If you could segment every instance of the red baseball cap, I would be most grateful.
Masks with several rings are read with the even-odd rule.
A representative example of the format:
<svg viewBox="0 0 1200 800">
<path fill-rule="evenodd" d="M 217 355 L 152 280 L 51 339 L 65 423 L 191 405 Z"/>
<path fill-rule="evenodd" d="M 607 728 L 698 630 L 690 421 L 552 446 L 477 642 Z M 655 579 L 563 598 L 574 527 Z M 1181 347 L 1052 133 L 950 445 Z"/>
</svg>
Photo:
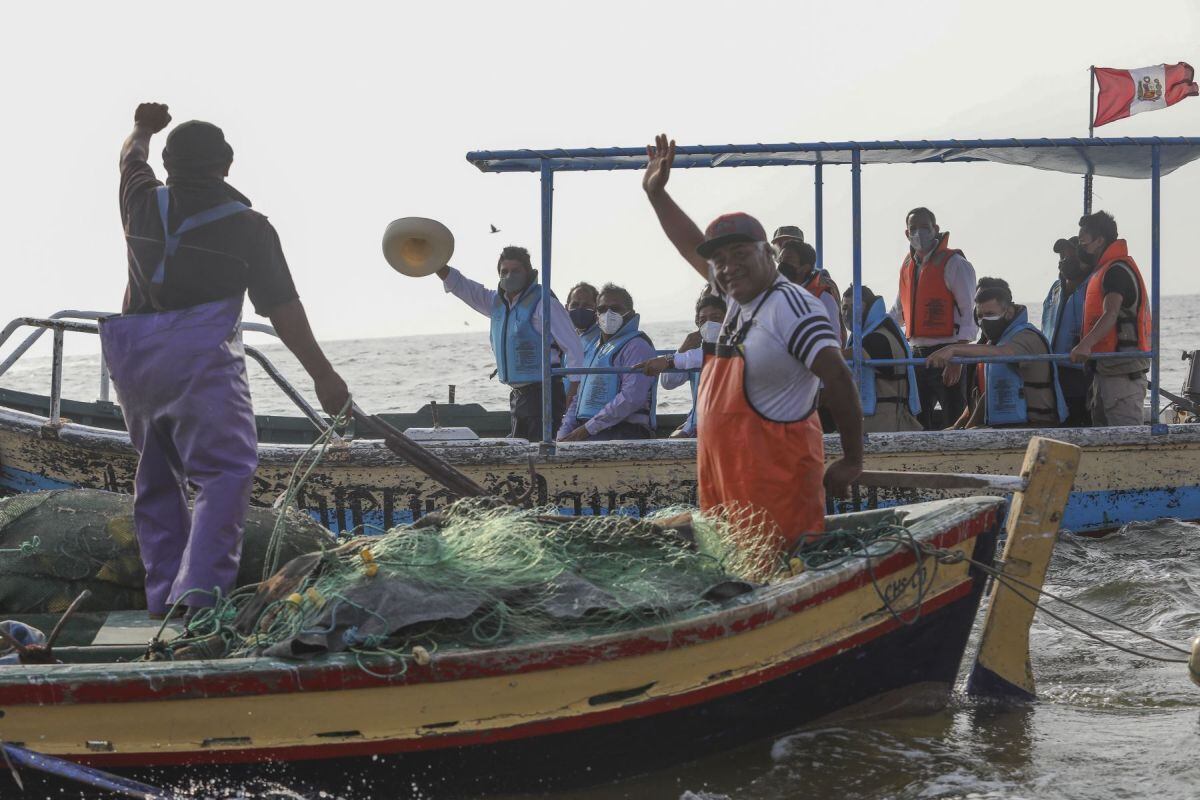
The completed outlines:
<svg viewBox="0 0 1200 800">
<path fill-rule="evenodd" d="M 758 220 L 744 212 L 734 212 L 719 216 L 710 223 L 705 231 L 704 240 L 695 250 L 702 258 L 708 258 L 719 248 L 729 243 L 742 241 L 755 242 L 767 242 L 765 230 Z"/>
</svg>

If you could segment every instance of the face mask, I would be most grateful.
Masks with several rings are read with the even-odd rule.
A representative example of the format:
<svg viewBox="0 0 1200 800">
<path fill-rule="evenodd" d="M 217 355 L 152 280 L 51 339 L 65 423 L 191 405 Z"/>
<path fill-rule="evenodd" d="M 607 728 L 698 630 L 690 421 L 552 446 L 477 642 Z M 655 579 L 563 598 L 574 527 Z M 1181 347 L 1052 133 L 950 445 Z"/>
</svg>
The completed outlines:
<svg viewBox="0 0 1200 800">
<path fill-rule="evenodd" d="M 979 320 L 979 325 L 985 336 L 991 342 L 997 342 L 1001 337 L 1009 325 L 1009 321 L 1002 316 L 994 316 L 992 317 L 981 317 Z"/>
<path fill-rule="evenodd" d="M 516 273 L 509 273 L 501 277 L 500 282 L 501 289 L 507 293 L 514 294 L 519 292 L 524 289 L 527 284 L 527 276 L 522 272 Z"/>
<path fill-rule="evenodd" d="M 721 323 L 713 321 L 706 321 L 700 326 L 699 330 L 702 341 L 708 343 L 714 343 L 718 340 L 722 326 Z"/>
<path fill-rule="evenodd" d="M 1058 269 L 1061 279 L 1074 281 L 1082 277 L 1085 272 L 1081 263 L 1078 258 L 1060 260 Z"/>
<path fill-rule="evenodd" d="M 936 236 L 932 230 L 924 228 L 919 228 L 911 232 L 909 236 L 909 241 L 912 248 L 919 254 L 930 252 L 936 243 Z"/>
<path fill-rule="evenodd" d="M 610 310 L 599 315 L 598 320 L 599 326 L 602 332 L 607 335 L 612 335 L 618 332 L 624 323 L 624 317 L 620 313 Z"/>
<path fill-rule="evenodd" d="M 1095 266 L 1097 262 L 1097 256 L 1080 247 L 1077 251 L 1077 255 L 1080 263 L 1090 268 Z"/>
<path fill-rule="evenodd" d="M 591 328 L 597 321 L 597 314 L 594 309 L 586 308 L 576 308 L 569 311 L 569 315 L 575 328 L 580 331 L 585 331 Z"/>
</svg>

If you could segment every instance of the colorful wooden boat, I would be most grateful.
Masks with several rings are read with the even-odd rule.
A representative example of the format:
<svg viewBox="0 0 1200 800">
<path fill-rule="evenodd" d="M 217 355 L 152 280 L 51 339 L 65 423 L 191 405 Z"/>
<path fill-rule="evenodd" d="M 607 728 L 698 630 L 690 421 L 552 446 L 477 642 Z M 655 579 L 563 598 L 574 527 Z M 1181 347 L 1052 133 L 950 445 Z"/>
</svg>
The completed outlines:
<svg viewBox="0 0 1200 800">
<path fill-rule="evenodd" d="M 352 657 L 332 656 L 308 664 L 267 659 L 130 663 L 145 646 L 68 647 L 56 651 L 67 664 L 0 667 L 0 739 L 41 753 L 153 780 L 176 780 L 190 769 L 222 764 L 222 774 L 270 774 L 298 785 L 351 788 L 356 797 L 403 780 L 468 782 L 474 795 L 514 782 L 599 779 L 684 759 L 790 729 L 840 710 L 856 710 L 902 701 L 943 702 L 957 675 L 987 576 L 963 560 L 935 557 L 926 547 L 991 564 L 1003 505 L 998 498 L 976 497 L 852 515 L 836 520 L 841 526 L 874 524 L 881 515 L 897 513 L 923 549 L 899 547 L 869 561 L 858 557 L 827 570 L 811 570 L 727 602 L 708 613 L 606 637 L 549 639 L 535 645 L 483 650 L 446 650 L 402 668 L 386 656 L 370 657 L 367 672 Z"/>
<path fill-rule="evenodd" d="M 1084 454 L 1063 526 L 1077 532 L 1103 532 L 1129 523 L 1167 517 L 1200 520 L 1200 426 L 1179 424 L 1155 432 L 1148 426 L 1093 429 L 970 431 L 871 435 L 865 447 L 868 468 L 898 471 L 1014 474 L 1033 435 L 1049 436 L 1080 446 Z M 436 453 L 490 490 L 527 489 L 530 457 L 535 460 L 535 502 L 556 505 L 566 514 L 637 514 L 673 505 L 695 503 L 695 442 L 688 440 L 568 444 L 549 454 L 523 440 L 487 438 L 472 441 L 428 443 Z M 48 425 L 48 398 L 2 390 L 0 400 L 0 491 L 15 492 L 53 488 L 82 487 L 131 492 L 136 459 L 116 406 L 108 403 L 63 403 L 62 414 L 76 422 Z M 373 440 L 349 440 L 331 447 L 298 498 L 299 505 L 336 531 L 363 525 L 385 528 L 409 521 L 446 504 L 450 498 L 441 486 Z M 293 466 L 316 430 L 303 418 L 261 417 L 260 421 L 260 464 L 254 490 L 254 503 L 268 506 L 284 491 Z M 862 490 L 836 510 L 851 511 L 963 495 L 931 490 Z M 442 424 L 468 423 L 487 430 L 487 413 L 476 407 L 440 410 Z M 399 428 L 432 424 L 428 411 L 414 415 L 383 415 Z M 837 436 L 826 436 L 827 458 L 841 455 Z"/>
</svg>

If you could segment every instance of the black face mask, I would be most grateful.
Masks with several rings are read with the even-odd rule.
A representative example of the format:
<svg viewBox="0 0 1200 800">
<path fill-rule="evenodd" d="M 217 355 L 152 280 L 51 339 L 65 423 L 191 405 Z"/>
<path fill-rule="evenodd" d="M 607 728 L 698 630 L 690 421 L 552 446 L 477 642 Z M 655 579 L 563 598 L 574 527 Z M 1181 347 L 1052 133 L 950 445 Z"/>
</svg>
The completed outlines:
<svg viewBox="0 0 1200 800">
<path fill-rule="evenodd" d="M 1061 280 L 1076 281 L 1082 278 L 1087 273 L 1079 258 L 1072 258 L 1060 259 L 1058 269 Z"/>
<path fill-rule="evenodd" d="M 1089 268 L 1095 267 L 1098 261 L 1098 256 L 1081 248 L 1077 252 L 1078 259 L 1081 264 Z"/>
<path fill-rule="evenodd" d="M 595 309 L 587 308 L 576 308 L 569 311 L 569 315 L 575 328 L 580 331 L 586 331 L 596 324 L 597 320 L 597 313 Z"/>
<path fill-rule="evenodd" d="M 1010 325 L 1011 321 L 1002 317 L 996 320 L 983 319 L 979 320 L 979 325 L 982 331 L 989 342 L 995 343 L 1001 338 L 1005 331 Z"/>
</svg>

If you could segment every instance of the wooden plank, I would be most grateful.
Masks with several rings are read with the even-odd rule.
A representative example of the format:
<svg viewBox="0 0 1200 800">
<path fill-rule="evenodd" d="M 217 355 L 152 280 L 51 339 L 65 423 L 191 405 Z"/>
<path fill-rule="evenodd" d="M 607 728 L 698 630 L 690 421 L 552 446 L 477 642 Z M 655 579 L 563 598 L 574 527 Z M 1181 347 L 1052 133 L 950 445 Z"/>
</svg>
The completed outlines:
<svg viewBox="0 0 1200 800">
<path fill-rule="evenodd" d="M 1079 463 L 1081 450 L 1078 446 L 1036 436 L 1030 441 L 1021 474 L 1028 481 L 1025 490 L 1014 494 L 1007 518 L 1007 540 L 1002 559 L 1001 574 L 1017 578 L 1032 588 L 993 581 L 980 647 L 968 685 L 970 694 L 1012 696 L 1031 699 L 1035 697 L 1035 682 L 1030 661 L 1029 632 L 1036 608 L 1029 602 L 1038 600 Z"/>
<path fill-rule="evenodd" d="M 1018 492 L 1025 488 L 1025 479 L 1015 476 L 968 473 L 917 472 L 909 471 L 864 471 L 856 483 L 865 487 L 930 489 L 988 489 L 1009 492 Z"/>
</svg>

